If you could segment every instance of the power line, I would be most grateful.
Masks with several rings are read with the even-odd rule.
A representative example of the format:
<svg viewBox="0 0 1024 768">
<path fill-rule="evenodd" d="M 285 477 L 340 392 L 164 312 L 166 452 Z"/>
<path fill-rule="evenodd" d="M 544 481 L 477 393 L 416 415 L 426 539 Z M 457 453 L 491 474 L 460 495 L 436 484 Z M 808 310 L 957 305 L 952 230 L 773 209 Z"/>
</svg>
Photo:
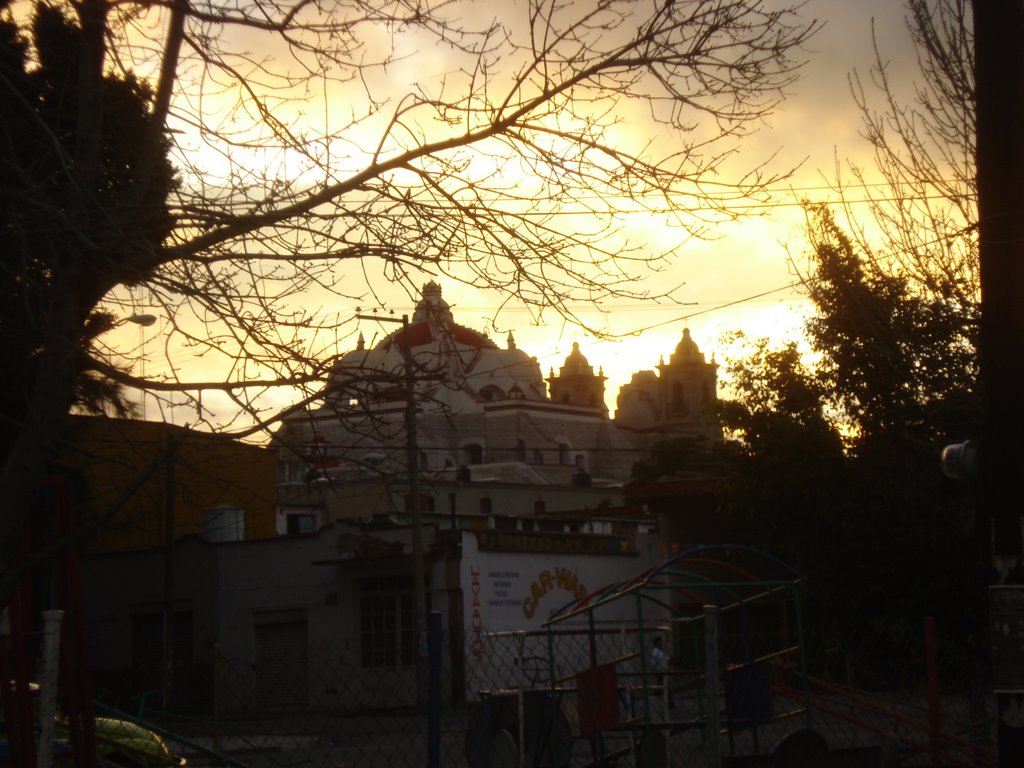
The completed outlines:
<svg viewBox="0 0 1024 768">
<path fill-rule="evenodd" d="M 568 210 L 562 209 L 547 211 L 527 210 L 519 212 L 504 210 L 496 207 L 499 197 L 487 204 L 494 213 L 515 218 L 567 216 L 606 216 L 611 215 L 622 218 L 627 218 L 631 215 L 667 214 L 676 213 L 713 213 L 719 211 L 744 212 L 759 211 L 768 211 L 787 208 L 803 208 L 807 204 L 803 199 L 785 202 L 775 201 L 722 204 L 689 207 L 682 205 L 663 207 L 641 208 L 635 211 L 595 211 L 590 209 L 578 210 Z M 852 199 L 842 197 L 836 200 L 814 201 L 814 204 L 837 205 L 864 205 L 874 203 L 888 203 L 948 199 L 946 194 L 881 197 L 867 197 Z M 608 200 L 607 196 L 601 197 L 575 196 L 574 200 L 584 201 L 591 200 Z"/>
<path fill-rule="evenodd" d="M 703 309 L 691 310 L 667 320 L 642 326 L 617 334 L 625 337 L 636 336 L 651 330 L 673 324 L 687 321 L 692 318 L 764 300 L 772 295 L 806 286 L 812 281 L 807 278 L 799 278 L 786 284 L 735 299 L 716 303 L 704 302 L 692 302 L 697 306 L 707 306 Z M 611 305 L 611 311 L 668 311 L 676 309 L 681 305 L 650 303 L 632 303 L 621 305 Z M 975 228 L 968 226 L 958 231 L 920 243 L 920 248 L 935 245 L 970 233 Z M 189 355 L 186 349 L 176 351 L 166 357 L 173 365 L 175 360 L 196 359 L 196 355 Z M 893 258 L 891 254 L 883 253 L 863 258 L 864 263 L 871 264 L 884 259 Z M 490 311 L 496 308 L 452 305 L 457 307 L 462 311 Z M 514 312 L 533 311 L 530 307 L 502 307 L 501 312 Z M 583 309 L 591 306 L 590 304 L 565 304 L 568 309 Z M 798 297 L 789 297 L 780 301 L 798 302 L 805 300 Z M 330 324 L 323 327 L 310 326 L 310 330 L 331 330 Z M 335 313 L 335 317 L 340 327 L 340 313 Z M 407 306 L 398 308 L 402 310 L 411 309 Z"/>
</svg>

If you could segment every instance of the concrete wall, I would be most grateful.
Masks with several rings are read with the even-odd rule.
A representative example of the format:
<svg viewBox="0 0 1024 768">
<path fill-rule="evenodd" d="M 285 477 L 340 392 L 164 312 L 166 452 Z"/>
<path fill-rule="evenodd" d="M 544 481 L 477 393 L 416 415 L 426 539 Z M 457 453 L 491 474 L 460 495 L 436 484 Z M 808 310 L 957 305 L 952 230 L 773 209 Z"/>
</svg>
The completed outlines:
<svg viewBox="0 0 1024 768">
<path fill-rule="evenodd" d="M 411 574 L 411 558 L 407 556 L 409 528 L 396 528 L 375 532 L 375 542 L 397 542 L 398 557 L 347 556 L 339 547 L 340 537 L 354 529 L 330 527 L 312 535 L 253 542 L 210 544 L 193 537 L 179 542 L 174 551 L 174 609 L 191 613 L 192 665 L 199 671 L 181 672 L 180 686 L 200 686 L 207 692 L 212 685 L 212 648 L 219 647 L 222 704 L 225 712 L 260 711 L 277 708 L 336 708 L 409 705 L 416 701 L 412 668 L 398 668 L 383 676 L 380 669 L 361 669 L 357 583 L 360 578 Z M 92 661 L 99 677 L 131 686 L 139 659 L 133 659 L 133 615 L 163 613 L 163 552 L 154 551 L 91 556 L 83 561 L 83 581 Z M 434 607 L 449 608 L 442 562 L 432 577 L 439 593 Z"/>
<path fill-rule="evenodd" d="M 192 668 L 179 671 L 176 685 L 195 687 L 204 696 L 212 687 L 213 647 L 219 648 L 221 704 L 225 712 L 262 712 L 291 709 L 338 709 L 412 706 L 416 699 L 414 666 L 363 668 L 360 652 L 360 580 L 411 576 L 412 564 L 409 527 L 361 528 L 340 523 L 314 534 L 260 541 L 210 544 L 192 536 L 178 543 L 174 552 L 174 608 L 190 613 Z M 428 566 L 430 608 L 441 612 L 447 639 L 445 694 L 475 696 L 479 690 L 513 682 L 516 648 L 486 640 L 496 630 L 538 630 L 553 610 L 599 587 L 634 576 L 662 557 L 653 535 L 642 535 L 627 548 L 613 537 L 569 537 L 577 544 L 607 542 L 606 552 L 482 550 L 474 533 L 461 532 L 461 549 L 433 549 L 436 528 L 425 527 L 425 550 L 436 553 Z M 163 612 L 163 552 L 155 551 L 93 556 L 83 562 L 86 607 L 93 663 L 100 677 L 130 672 L 139 660 L 132 658 L 133 614 Z M 627 600 L 601 613 L 598 619 L 635 627 L 635 604 Z M 565 657 L 558 664 L 570 670 L 585 660 Z M 149 664 L 159 666 L 159 656 L 149 655 Z M 654 612 L 644 621 L 659 621 Z M 193 691 L 192 702 L 204 698 Z"/>
</svg>

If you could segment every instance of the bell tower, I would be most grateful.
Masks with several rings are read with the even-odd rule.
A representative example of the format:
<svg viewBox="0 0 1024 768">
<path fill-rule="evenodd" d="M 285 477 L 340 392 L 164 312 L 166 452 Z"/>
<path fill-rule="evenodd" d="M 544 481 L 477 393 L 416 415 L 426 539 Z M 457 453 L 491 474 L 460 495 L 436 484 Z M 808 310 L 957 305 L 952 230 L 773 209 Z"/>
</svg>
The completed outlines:
<svg viewBox="0 0 1024 768">
<path fill-rule="evenodd" d="M 717 365 L 714 361 L 706 362 L 705 357 L 692 338 L 688 328 L 684 328 L 683 335 L 668 363 L 659 363 L 660 393 L 660 403 L 663 420 L 674 428 L 704 433 L 708 424 L 707 411 L 717 399 Z"/>
<path fill-rule="evenodd" d="M 551 371 L 548 380 L 551 402 L 598 409 L 603 413 L 607 413 L 607 407 L 604 400 L 606 378 L 601 370 L 595 375 L 593 368 L 580 351 L 578 343 L 574 342 L 572 350 L 557 376 Z"/>
</svg>

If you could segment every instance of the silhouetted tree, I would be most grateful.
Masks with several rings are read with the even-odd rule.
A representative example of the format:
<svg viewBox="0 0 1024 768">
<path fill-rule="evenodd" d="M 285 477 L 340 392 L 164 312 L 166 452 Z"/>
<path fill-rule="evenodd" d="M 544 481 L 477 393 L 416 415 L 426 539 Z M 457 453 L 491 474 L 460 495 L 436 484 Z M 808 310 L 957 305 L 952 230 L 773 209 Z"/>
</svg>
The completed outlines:
<svg viewBox="0 0 1024 768">
<path fill-rule="evenodd" d="M 842 543 L 846 524 L 845 465 L 842 438 L 827 411 L 827 391 L 812 369 L 804 364 L 795 342 L 773 349 L 765 339 L 750 341 L 739 335 L 732 340 L 744 350 L 727 364 L 733 397 L 719 402 L 719 417 L 734 448 L 722 513 L 728 515 L 743 537 L 792 563 L 807 575 L 816 594 L 820 594 L 826 581 L 831 582 L 836 547 Z"/>
<path fill-rule="evenodd" d="M 72 392 L 64 392 L 64 398 L 89 411 L 100 412 L 108 406 L 123 414 L 129 409 L 114 381 L 89 368 L 88 359 L 93 342 L 111 328 L 116 319 L 96 305 L 113 278 L 128 284 L 146 277 L 143 253 L 158 250 L 174 224 L 166 200 L 175 180 L 166 155 L 158 161 L 150 188 L 132 205 L 119 205 L 131 181 L 130 168 L 151 120 L 149 111 L 152 95 L 146 85 L 131 74 L 104 76 L 98 88 L 107 118 L 96 133 L 94 180 L 90 187 L 81 186 L 69 166 L 82 137 L 78 114 L 80 28 L 58 8 L 41 3 L 34 8 L 27 40 L 10 18 L 0 20 L 2 55 L 0 106 L 5 116 L 0 131 L 0 162 L 5 170 L 0 190 L 0 248 L 7 261 L 0 275 L 0 353 L 5 374 L 0 385 L 0 413 L 6 425 L 16 425 L 23 414 L 26 394 L 38 385 L 40 353 L 47 343 L 44 316 L 73 311 L 80 330 L 73 367 L 77 369 Z M 87 266 L 77 274 L 78 289 L 85 298 L 75 307 L 53 307 L 54 274 L 68 269 L 67 259 L 79 250 Z M 84 231 L 73 218 L 102 216 L 100 227 L 119 234 L 116 246 L 103 241 L 83 242 Z M 0 453 L 6 456 L 15 430 L 7 428 L 0 439 Z M 29 66 L 29 42 L 36 60 Z"/>
<path fill-rule="evenodd" d="M 721 471 L 723 467 L 723 457 L 719 455 L 721 446 L 716 443 L 711 443 L 703 436 L 685 435 L 660 441 L 653 445 L 648 455 L 634 464 L 631 474 L 633 479 L 642 482 L 650 482 L 690 473 L 713 475 Z"/>
<path fill-rule="evenodd" d="M 871 168 L 851 167 L 856 185 L 836 180 L 844 201 L 834 208 L 807 204 L 807 249 L 791 258 L 814 309 L 806 324 L 807 364 L 792 343 L 774 350 L 763 341 L 730 365 L 736 400 L 722 403 L 723 424 L 740 444 L 728 494 L 729 512 L 762 533 L 765 543 L 791 553 L 794 565 L 808 576 L 813 629 L 825 642 L 837 638 L 858 653 L 879 651 L 896 637 L 908 645 L 921 642 L 920 617 L 936 615 L 945 638 L 967 649 L 982 629 L 984 606 L 977 591 L 985 579 L 970 489 L 942 476 L 939 459 L 943 445 L 978 434 L 981 416 L 977 353 L 979 321 L 977 211 L 972 38 L 967 0 L 908 0 L 908 29 L 918 57 L 918 78 L 908 93 L 880 49 L 867 83 L 855 72 L 850 82 L 875 159 Z M 901 670 L 887 667 L 885 658 L 872 658 L 880 683 L 893 684 Z"/>
<path fill-rule="evenodd" d="M 290 402 L 316 397 L 329 365 L 322 334 L 334 340 L 339 321 L 325 321 L 317 308 L 324 302 L 373 290 L 350 286 L 353 277 L 376 274 L 413 289 L 421 274 L 443 275 L 573 317 L 573 301 L 634 294 L 633 272 L 663 257 L 632 247 L 619 225 L 621 213 L 673 211 L 674 221 L 698 236 L 708 224 L 732 216 L 726 197 L 701 192 L 707 178 L 722 186 L 725 161 L 753 126 L 770 113 L 802 63 L 795 56 L 816 25 L 798 22 L 794 9 L 745 0 L 577 4 L 536 0 L 481 22 L 480 6 L 419 0 L 216 4 L 56 0 L 29 18 L 23 6 L 3 5 L 5 125 L 4 218 L 7 267 L 5 335 L 32 328 L 31 341 L 4 349 L 8 369 L 18 369 L 0 485 L 0 555 L 5 565 L 84 372 L 153 392 L 188 392 L 205 419 L 197 393 L 218 389 L 236 408 L 235 434 L 252 434 L 280 414 L 268 390 L 284 389 Z M 166 362 L 143 379 L 120 370 L 133 356 L 107 329 L 134 310 L 139 292 L 162 313 Z M 758 165 L 724 186 L 738 194 L 756 194 L 780 176 Z M 174 354 L 183 347 L 206 357 L 208 380 L 183 380 Z M 637 112 L 655 121 L 650 132 L 622 124 Z M 6 567 L 0 585 L 3 604 L 19 571 Z M 47 34 L 32 33 L 32 19 L 55 25 Z M 181 183 L 175 186 L 166 166 L 169 155 Z M 30 283 L 33 300 L 16 301 Z"/>
<path fill-rule="evenodd" d="M 974 61 L 975 55 L 970 0 L 907 0 L 907 29 L 918 61 L 912 84 L 876 44 L 874 65 L 867 78 L 851 75 L 853 95 L 862 116 L 863 134 L 874 150 L 874 162 L 867 167 L 850 166 L 856 185 L 837 180 L 846 230 L 822 207 L 808 208 L 809 265 L 802 272 L 817 313 L 806 326 L 815 352 L 821 355 L 818 370 L 831 395 L 830 407 L 844 420 L 848 434 L 850 497 L 860 503 L 865 548 L 874 530 L 882 543 L 872 564 L 880 603 L 913 622 L 916 612 L 933 611 L 962 637 L 981 625 L 979 587 L 985 577 L 970 491 L 941 477 L 938 455 L 945 444 L 978 435 L 981 427 L 981 397 L 978 353 L 980 320 Z M 930 571 L 944 574 L 936 583 L 920 576 Z M 888 585 L 903 583 L 894 593 Z"/>
<path fill-rule="evenodd" d="M 766 545 L 785 554 L 810 582 L 812 615 L 823 637 L 841 636 L 877 648 L 886 635 L 920 638 L 919 623 L 924 614 L 941 618 L 947 638 L 964 641 L 979 628 L 980 608 L 976 592 L 981 566 L 974 532 L 969 490 L 942 476 L 938 455 L 943 445 L 978 422 L 972 340 L 939 297 L 915 294 L 907 280 L 865 268 L 871 257 L 859 252 L 824 209 L 811 209 L 809 219 L 812 273 L 807 289 L 815 311 L 806 324 L 810 364 L 804 364 L 794 342 L 773 350 L 764 340 L 729 366 L 735 399 L 721 403 L 722 424 L 740 444 L 728 492 L 729 513 L 760 534 Z"/>
<path fill-rule="evenodd" d="M 910 447 L 933 455 L 944 443 L 973 433 L 979 418 L 976 347 L 978 304 L 956 294 L 920 291 L 905 275 L 878 267 L 884 257 L 862 251 L 836 224 L 829 209 L 811 206 L 808 211 L 811 269 L 805 286 L 816 311 L 806 324 L 811 347 L 820 355 L 815 370 L 830 403 L 855 435 L 851 445 L 862 450 L 883 443 L 899 444 L 901 453 Z"/>
</svg>

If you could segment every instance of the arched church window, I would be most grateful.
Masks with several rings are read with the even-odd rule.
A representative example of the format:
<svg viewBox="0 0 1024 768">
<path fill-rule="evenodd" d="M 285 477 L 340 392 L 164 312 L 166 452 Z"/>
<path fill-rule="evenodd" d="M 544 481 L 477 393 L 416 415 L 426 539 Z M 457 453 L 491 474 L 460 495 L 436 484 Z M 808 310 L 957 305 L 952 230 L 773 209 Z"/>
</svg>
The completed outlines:
<svg viewBox="0 0 1024 768">
<path fill-rule="evenodd" d="M 566 443 L 559 443 L 558 448 L 558 463 L 561 465 L 565 465 L 569 463 L 569 456 L 570 446 Z"/>
<path fill-rule="evenodd" d="M 524 440 L 520 439 L 516 442 L 515 453 L 515 457 L 517 461 L 524 462 L 526 461 L 526 445 Z"/>
<path fill-rule="evenodd" d="M 678 414 L 686 412 L 686 405 L 683 385 L 681 382 L 677 382 L 673 385 L 672 394 L 672 408 L 673 412 Z"/>
</svg>

